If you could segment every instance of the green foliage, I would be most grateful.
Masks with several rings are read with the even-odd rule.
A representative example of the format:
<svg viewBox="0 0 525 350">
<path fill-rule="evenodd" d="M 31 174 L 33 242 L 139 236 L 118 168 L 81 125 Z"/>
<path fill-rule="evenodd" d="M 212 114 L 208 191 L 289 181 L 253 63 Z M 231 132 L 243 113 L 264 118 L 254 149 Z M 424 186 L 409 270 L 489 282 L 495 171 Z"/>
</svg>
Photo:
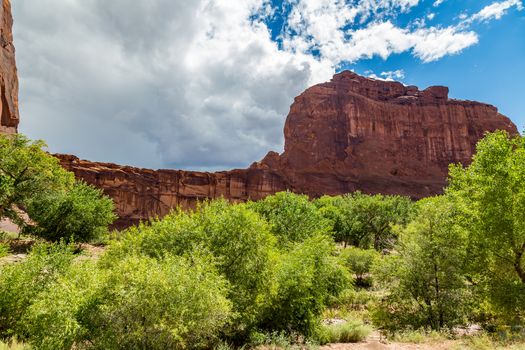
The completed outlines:
<svg viewBox="0 0 525 350">
<path fill-rule="evenodd" d="M 268 306 L 266 315 L 261 324 L 262 328 L 268 330 L 280 330 L 295 331 L 308 337 L 316 334 L 322 312 L 327 304 L 350 286 L 350 277 L 347 271 L 340 265 L 338 260 L 333 256 L 334 248 L 333 244 L 328 237 L 320 235 L 295 244 L 287 251 L 281 254 L 280 262 L 277 268 L 277 292 Z"/>
<path fill-rule="evenodd" d="M 336 240 L 343 243 L 366 249 L 372 247 L 378 250 L 390 248 L 394 245 L 396 238 L 392 226 L 406 224 L 410 219 L 412 211 L 412 202 L 407 198 L 399 196 L 368 195 L 357 192 L 340 197 L 323 197 L 316 201 L 322 215 L 332 222 Z"/>
<path fill-rule="evenodd" d="M 4 243 L 0 242 L 0 258 L 4 257 L 8 255 L 9 255 L 10 251 L 10 245 L 8 243 Z"/>
<path fill-rule="evenodd" d="M 97 267 L 93 262 L 85 262 L 76 266 L 47 289 L 31 307 L 28 324 L 32 344 L 35 349 L 93 349 L 205 349 L 216 343 L 220 332 L 230 317 L 230 303 L 226 298 L 227 284 L 205 256 L 194 255 L 190 257 L 175 257 L 167 256 L 161 260 L 136 256 L 130 256 L 106 269 Z"/>
<path fill-rule="evenodd" d="M 45 145 L 42 141 L 32 142 L 22 135 L 0 135 L 0 219 L 7 217 L 22 228 L 28 233 L 53 241 L 58 241 L 64 238 L 68 240 L 73 239 L 79 242 L 88 241 L 107 231 L 107 227 L 115 220 L 112 201 L 101 192 L 81 182 L 75 182 L 73 174 L 63 169 L 60 165 L 58 159 L 44 151 Z M 22 214 L 22 210 L 26 211 L 32 222 L 29 226 Z"/>
<path fill-rule="evenodd" d="M 447 193 L 452 196 L 463 213 L 463 219 L 461 223 L 469 233 L 469 260 L 471 264 L 471 277 L 476 285 L 485 291 L 502 318 L 507 318 L 509 322 L 519 322 L 525 318 L 525 146 L 525 138 L 518 136 L 511 138 L 506 132 L 500 131 L 488 135 L 478 143 L 476 154 L 471 165 L 465 168 L 459 165 L 451 167 L 450 175 L 451 179 Z"/>
<path fill-rule="evenodd" d="M 58 241 L 63 238 L 78 242 L 88 242 L 100 237 L 107 232 L 107 228 L 116 219 L 113 202 L 109 197 L 104 196 L 103 192 L 82 182 L 76 182 L 70 190 L 51 193 L 33 200 L 27 208 L 27 212 L 36 225 L 28 227 L 27 232 L 36 236 L 52 241 Z"/>
<path fill-rule="evenodd" d="M 44 291 L 63 273 L 68 269 L 71 263 L 73 256 L 71 249 L 64 245 L 58 245 L 40 244 L 33 247 L 27 259 L 22 262 L 15 264 L 0 265 L 0 339 L 7 339 L 16 335 L 20 340 L 26 338 L 27 334 L 24 324 L 26 317 L 28 317 L 28 310 L 39 294 Z"/>
<path fill-rule="evenodd" d="M 383 328 L 391 331 L 406 328 L 428 328 L 438 330 L 464 324 L 469 311 L 471 293 L 464 276 L 465 272 L 466 240 L 464 232 L 456 223 L 457 211 L 446 197 L 435 197 L 418 202 L 418 215 L 406 228 L 401 230 L 397 254 L 384 258 L 375 269 L 376 280 L 390 293 L 381 301 L 375 313 L 375 322 Z"/>
<path fill-rule="evenodd" d="M 371 286 L 371 283 L 369 275 L 372 267 L 375 261 L 380 258 L 380 254 L 376 250 L 372 249 L 366 250 L 358 248 L 353 247 L 349 247 L 342 250 L 340 254 L 340 257 L 344 265 L 352 272 L 356 275 L 356 286 L 367 287 Z"/>
<path fill-rule="evenodd" d="M 324 345 L 324 344 L 335 343 L 354 343 L 358 342 L 363 341 L 369 336 L 372 331 L 371 327 L 365 325 L 358 321 L 353 321 L 344 323 L 329 325 L 322 325 L 318 337 L 319 342 Z"/>
<path fill-rule="evenodd" d="M 206 250 L 214 257 L 219 271 L 227 278 L 231 285 L 228 297 L 233 303 L 234 310 L 238 316 L 232 333 L 244 333 L 255 324 L 263 307 L 268 301 L 275 285 L 272 276 L 277 256 L 275 248 L 275 239 L 270 232 L 266 222 L 244 204 L 233 205 L 224 200 L 218 200 L 200 205 L 194 213 L 175 212 L 161 220 L 154 221 L 150 224 L 131 229 L 126 237 L 120 242 L 114 244 L 108 256 L 114 261 L 133 251 L 155 257 L 162 257 L 168 254 L 180 255 L 188 253 L 198 248 Z"/>
<path fill-rule="evenodd" d="M 20 216 L 18 208 L 24 208 L 37 196 L 63 190 L 73 185 L 74 179 L 73 174 L 66 171 L 59 165 L 58 159 L 51 156 L 44 151 L 45 144 L 41 141 L 32 142 L 22 135 L 0 135 L 0 219 L 7 217 L 23 227 L 24 221 Z"/>
<path fill-rule="evenodd" d="M 289 192 L 281 192 L 272 196 L 268 196 L 264 200 L 250 203 L 249 207 L 264 217 L 270 223 L 271 231 L 278 239 L 280 244 L 285 244 L 302 241 L 310 237 L 320 234 L 326 234 L 330 232 L 330 222 L 324 218 L 313 203 L 309 199 L 306 195 L 300 195 Z"/>
</svg>

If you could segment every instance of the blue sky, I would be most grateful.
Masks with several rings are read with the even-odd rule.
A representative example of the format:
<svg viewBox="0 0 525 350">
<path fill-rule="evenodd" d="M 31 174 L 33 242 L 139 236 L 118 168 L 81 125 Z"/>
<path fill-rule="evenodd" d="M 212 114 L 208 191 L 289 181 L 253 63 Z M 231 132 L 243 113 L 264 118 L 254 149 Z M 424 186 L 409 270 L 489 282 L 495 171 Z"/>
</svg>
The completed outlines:
<svg viewBox="0 0 525 350">
<path fill-rule="evenodd" d="M 452 97 L 491 103 L 512 119 L 521 130 L 525 130 L 525 100 L 523 96 L 525 76 L 525 10 L 521 0 L 135 0 L 132 7 L 129 0 L 18 0 L 13 2 L 14 34 L 20 80 L 21 131 L 34 139 L 46 139 L 51 152 L 75 154 L 82 158 L 144 167 L 213 170 L 245 167 L 271 151 L 283 151 L 283 125 L 293 99 L 308 87 L 328 80 L 338 71 L 348 68 L 368 77 L 397 80 L 423 88 L 433 85 L 449 85 Z"/>
<path fill-rule="evenodd" d="M 525 11 L 509 10 L 500 20 L 473 23 L 472 28 L 479 35 L 479 42 L 457 54 L 444 57 L 434 62 L 423 62 L 408 52 L 394 54 L 386 59 L 377 56 L 355 62 L 344 62 L 335 69 L 339 71 L 349 69 L 366 76 L 371 73 L 390 72 L 401 70 L 404 76 L 401 80 L 406 84 L 424 87 L 432 85 L 444 85 L 450 88 L 452 98 L 475 100 L 489 103 L 498 107 L 502 113 L 511 118 L 518 126 L 519 130 L 525 130 L 525 97 L 523 99 L 525 78 Z M 427 24 L 445 26 L 457 24 L 460 20 L 459 16 L 463 14 L 469 16 L 494 3 L 492 0 L 446 0 L 434 7 L 435 0 L 422 1 L 405 13 L 398 13 L 386 17 L 400 27 L 407 27 L 416 20 L 423 18 Z M 267 21 L 274 40 L 280 43 L 280 38 L 286 18 L 289 14 L 289 7 L 280 0 L 273 0 L 272 5 L 279 9 L 274 17 Z M 371 18 L 359 26 L 365 26 L 375 19 Z"/>
</svg>

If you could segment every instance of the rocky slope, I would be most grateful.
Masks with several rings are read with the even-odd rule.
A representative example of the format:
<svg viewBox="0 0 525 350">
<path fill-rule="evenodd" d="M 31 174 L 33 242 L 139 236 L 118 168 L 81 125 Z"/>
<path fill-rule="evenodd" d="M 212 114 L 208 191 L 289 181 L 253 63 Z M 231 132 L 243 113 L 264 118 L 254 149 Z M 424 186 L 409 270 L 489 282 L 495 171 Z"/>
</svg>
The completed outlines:
<svg viewBox="0 0 525 350">
<path fill-rule="evenodd" d="M 11 6 L 9 0 L 4 0 L 0 11 L 0 76 L 0 133 L 16 133 L 19 121 L 18 102 L 18 82 L 16 65 L 15 60 L 15 50 L 13 44 L 12 26 L 13 22 L 11 14 Z"/>
<path fill-rule="evenodd" d="M 417 87 L 365 78 L 348 71 L 333 76 L 332 81 L 309 88 L 293 102 L 285 126 L 285 152 L 281 155 L 272 151 L 260 162 L 254 163 L 249 169 L 210 173 L 169 170 L 156 171 L 80 160 L 73 156 L 59 155 L 63 166 L 88 182 L 103 189 L 115 200 L 120 219 L 117 226 L 122 227 L 153 216 L 164 216 L 172 207 L 181 206 L 187 208 L 194 207 L 198 200 L 221 197 L 234 201 L 256 200 L 281 190 L 290 190 L 315 197 L 325 194 L 341 194 L 359 190 L 368 193 L 399 194 L 419 198 L 440 193 L 446 183 L 447 170 L 450 163 L 468 163 L 473 155 L 475 145 L 485 132 L 501 129 L 517 134 L 516 126 L 492 106 L 482 103 L 449 99 L 447 87 L 431 87 L 421 92 Z"/>
</svg>

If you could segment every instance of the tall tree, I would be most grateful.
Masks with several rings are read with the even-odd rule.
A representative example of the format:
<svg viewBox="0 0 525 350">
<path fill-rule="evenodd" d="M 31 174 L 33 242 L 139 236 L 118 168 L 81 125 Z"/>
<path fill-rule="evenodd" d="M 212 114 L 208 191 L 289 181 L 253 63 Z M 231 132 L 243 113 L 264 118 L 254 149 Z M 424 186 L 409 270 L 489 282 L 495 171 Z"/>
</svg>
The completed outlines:
<svg viewBox="0 0 525 350">
<path fill-rule="evenodd" d="M 494 301 L 513 310 L 525 310 L 525 157 L 525 138 L 518 136 L 512 136 L 502 130 L 488 135 L 477 144 L 477 151 L 470 166 L 464 167 L 457 165 L 451 167 L 449 194 L 454 197 L 464 214 L 463 225 L 470 231 L 470 255 L 473 271 L 480 279 L 486 281 Z"/>
</svg>

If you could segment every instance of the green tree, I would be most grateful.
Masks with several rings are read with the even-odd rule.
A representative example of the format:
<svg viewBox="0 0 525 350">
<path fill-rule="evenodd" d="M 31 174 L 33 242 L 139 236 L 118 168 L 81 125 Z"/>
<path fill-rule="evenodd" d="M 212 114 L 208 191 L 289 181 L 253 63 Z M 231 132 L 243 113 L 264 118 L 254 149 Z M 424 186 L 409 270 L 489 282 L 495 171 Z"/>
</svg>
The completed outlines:
<svg viewBox="0 0 525 350">
<path fill-rule="evenodd" d="M 265 218 L 269 223 L 273 234 L 277 237 L 280 244 L 286 244 L 292 242 L 298 242 L 318 234 L 325 234 L 331 231 L 330 222 L 323 217 L 316 206 L 309 199 L 307 195 L 300 195 L 289 192 L 281 192 L 267 197 L 263 200 L 250 203 L 249 207 L 256 211 Z"/>
<path fill-rule="evenodd" d="M 45 145 L 42 141 L 31 142 L 25 136 L 19 134 L 15 135 L 0 135 L 0 219 L 7 217 L 19 225 L 24 227 L 25 223 L 20 214 L 20 209 L 24 209 L 35 197 L 66 189 L 72 186 L 74 182 L 74 176 L 61 167 L 58 160 L 44 151 Z"/>
<path fill-rule="evenodd" d="M 79 241 L 88 241 L 107 231 L 107 227 L 116 219 L 113 213 L 113 202 L 100 191 L 82 182 L 76 182 L 73 174 L 62 168 L 57 158 L 45 152 L 45 144 L 41 141 L 32 142 L 22 135 L 0 135 L 0 219 L 7 217 L 20 226 L 24 232 L 45 238 L 54 241 L 58 241 L 63 238 Z M 24 212 L 28 214 L 30 223 L 22 216 Z"/>
<path fill-rule="evenodd" d="M 412 203 L 409 198 L 398 196 L 368 195 L 358 192 L 340 197 L 336 197 L 332 199 L 323 197 L 316 202 L 322 214 L 326 216 L 334 225 L 335 236 L 338 241 L 358 247 L 366 249 L 372 247 L 377 250 L 381 250 L 385 248 L 391 248 L 394 243 L 396 238 L 392 230 L 393 225 L 406 224 L 410 219 L 412 208 Z"/>
<path fill-rule="evenodd" d="M 33 199 L 27 207 L 27 213 L 35 225 L 26 227 L 26 232 L 53 241 L 58 241 L 63 238 L 80 242 L 87 242 L 100 237 L 107 232 L 108 226 L 114 222 L 115 218 L 113 201 L 100 190 L 79 181 L 70 189 L 66 191 L 56 191 Z"/>
<path fill-rule="evenodd" d="M 445 327 L 451 328 L 465 323 L 470 309 L 471 291 L 465 278 L 466 266 L 466 251 L 467 241 L 465 231 L 457 225 L 458 211 L 447 197 L 435 197 L 419 201 L 418 206 L 418 213 L 414 220 L 401 230 L 397 252 L 391 256 L 384 257 L 374 270 L 375 279 L 390 292 L 380 303 L 375 314 L 375 321 L 382 327 L 391 331 L 407 328 L 428 328 L 439 330 Z"/>
<path fill-rule="evenodd" d="M 462 225 L 469 231 L 469 259 L 472 269 L 472 278 L 476 284 L 484 284 L 494 303 L 502 310 L 502 314 L 509 317 L 524 316 L 525 306 L 525 155 L 525 138 L 518 136 L 512 137 L 503 130 L 488 135 L 478 143 L 476 153 L 470 166 L 466 167 L 459 165 L 452 166 L 450 172 L 451 181 L 447 193 L 454 198 L 463 213 Z"/>
<path fill-rule="evenodd" d="M 268 225 L 258 214 L 251 210 L 244 204 L 232 204 L 222 199 L 200 204 L 195 212 L 187 212 L 177 211 L 160 220 L 154 220 L 150 224 L 130 229 L 125 237 L 119 242 L 114 243 L 107 258 L 112 263 L 123 258 L 130 253 L 137 252 L 161 259 L 168 254 L 181 255 L 188 254 L 197 249 L 203 249 L 209 252 L 216 260 L 218 271 L 232 284 L 227 297 L 233 302 L 233 309 L 237 317 L 228 331 L 234 336 L 244 336 L 258 322 L 263 306 L 267 303 L 274 288 L 273 275 L 277 257 L 276 241 L 270 232 Z"/>
</svg>

